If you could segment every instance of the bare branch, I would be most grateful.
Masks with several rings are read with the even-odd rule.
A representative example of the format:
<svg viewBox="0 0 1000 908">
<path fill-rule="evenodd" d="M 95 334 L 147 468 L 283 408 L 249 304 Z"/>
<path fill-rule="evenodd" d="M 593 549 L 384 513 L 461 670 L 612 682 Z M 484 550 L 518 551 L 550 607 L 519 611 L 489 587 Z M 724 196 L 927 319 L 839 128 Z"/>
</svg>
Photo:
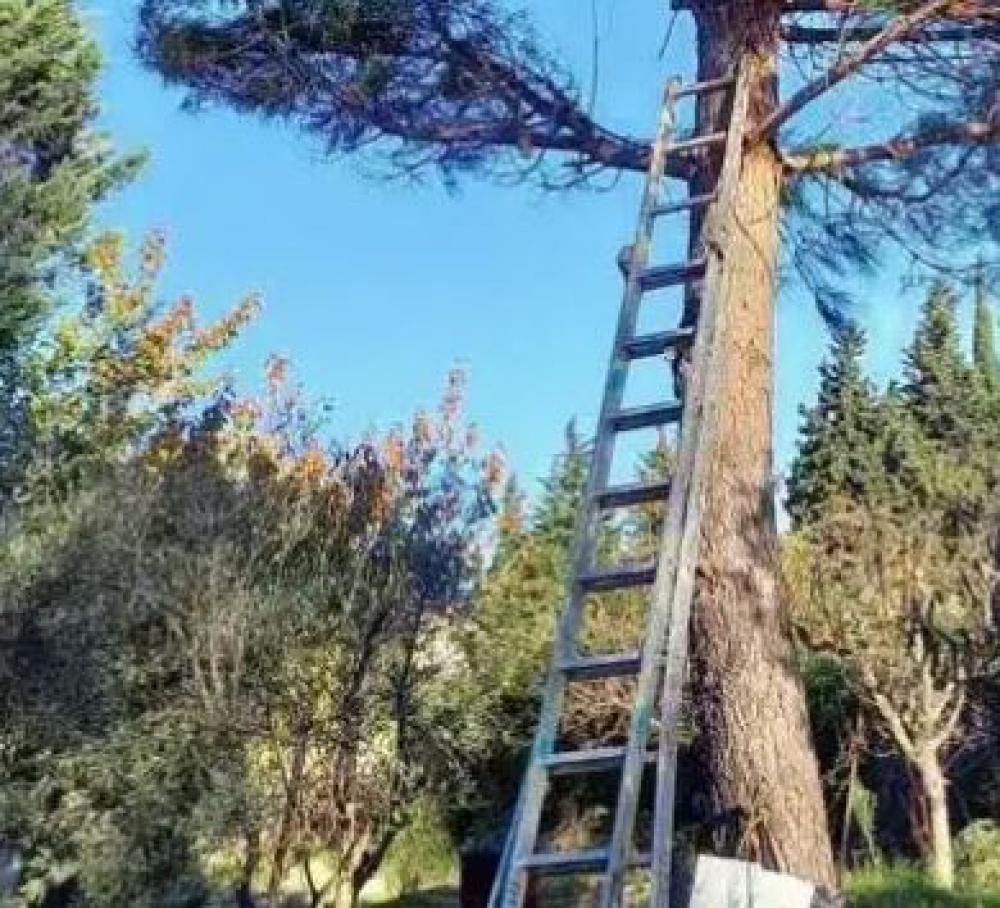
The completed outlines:
<svg viewBox="0 0 1000 908">
<path fill-rule="evenodd" d="M 782 26 L 781 31 L 782 38 L 789 43 L 810 44 L 869 41 L 881 34 L 882 29 L 872 26 L 826 27 L 791 24 Z M 936 29 L 913 33 L 896 40 L 907 43 L 944 42 L 962 42 L 976 40 L 1000 39 L 1000 24 L 996 25 L 962 26 Z"/>
<path fill-rule="evenodd" d="M 955 698 L 948 716 L 939 732 L 930 742 L 935 752 L 948 743 L 955 731 L 961 718 L 966 702 L 966 695 L 964 687 L 958 687 L 955 693 Z"/>
<path fill-rule="evenodd" d="M 749 141 L 757 141 L 766 136 L 773 135 L 787 121 L 813 101 L 855 73 L 892 45 L 917 31 L 926 23 L 941 15 L 952 4 L 953 0 L 929 0 L 915 12 L 896 18 L 873 38 L 856 51 L 843 57 L 819 77 L 806 85 L 781 104 L 756 127 L 749 137 Z"/>
<path fill-rule="evenodd" d="M 908 759 L 914 759 L 916 754 L 915 744 L 901 717 L 888 698 L 874 687 L 870 687 L 870 693 L 876 708 L 890 730 L 899 748 Z"/>
<path fill-rule="evenodd" d="M 783 7 L 783 12 L 791 13 L 806 12 L 840 12 L 856 10 L 862 0 L 787 0 Z M 672 0 L 671 6 L 675 10 L 688 10 L 692 8 L 692 0 Z"/>
<path fill-rule="evenodd" d="M 783 11 L 790 13 L 813 12 L 846 12 L 857 11 L 859 7 L 858 0 L 788 0 Z"/>
<path fill-rule="evenodd" d="M 787 0 L 783 7 L 783 12 L 788 14 L 809 13 L 871 13 L 873 8 L 872 0 Z M 994 14 L 988 7 L 992 5 L 990 0 L 962 0 L 954 4 L 956 15 L 966 18 L 973 16 L 990 16 Z M 918 0 L 908 0 L 908 7 L 918 7 Z M 900 13 L 910 11 L 900 2 Z"/>
</svg>

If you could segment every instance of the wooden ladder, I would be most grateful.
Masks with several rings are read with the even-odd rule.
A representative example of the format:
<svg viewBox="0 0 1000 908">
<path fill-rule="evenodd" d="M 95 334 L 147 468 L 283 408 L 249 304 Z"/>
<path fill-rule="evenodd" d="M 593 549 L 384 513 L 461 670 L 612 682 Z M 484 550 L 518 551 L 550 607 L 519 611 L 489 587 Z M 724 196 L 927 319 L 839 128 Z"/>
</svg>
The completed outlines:
<svg viewBox="0 0 1000 908">
<path fill-rule="evenodd" d="M 577 528 L 568 601 L 560 619 L 531 755 L 491 896 L 490 908 L 522 908 L 532 875 L 598 874 L 601 879 L 600 908 L 618 908 L 622 903 L 626 870 L 640 866 L 652 870 L 652 908 L 668 907 L 676 772 L 677 732 L 688 653 L 688 630 L 698 550 L 700 503 L 717 420 L 717 342 L 724 313 L 719 306 L 724 244 L 721 231 L 741 162 L 748 102 L 747 75 L 742 73 L 685 87 L 676 77 L 667 83 L 634 241 L 621 264 L 627 279 L 603 395 L 593 454 Z M 579 775 L 611 770 L 621 773 L 610 845 L 597 849 L 547 853 L 536 850 L 548 782 L 555 775 Z M 567 686 L 574 681 L 632 677 L 636 680 L 627 745 L 568 751 L 557 749 L 558 728 Z M 603 655 L 581 655 L 578 641 L 587 594 L 652 585 L 642 651 Z M 595 569 L 599 517 L 611 509 L 659 501 L 667 501 L 657 562 L 647 566 Z M 619 433 L 680 422 L 678 454 L 670 481 L 609 486 L 615 438 Z M 685 357 L 682 399 L 629 408 L 623 406 L 627 375 L 633 362 L 665 355 Z M 713 192 L 665 204 L 662 194 L 667 158 L 725 145 Z M 645 293 L 674 285 L 700 297 L 696 326 L 637 335 L 639 309 Z M 654 226 L 666 214 L 693 214 L 698 208 L 705 214 L 702 231 L 690 248 L 702 250 L 691 260 L 678 265 L 652 266 L 649 261 Z M 680 99 L 729 92 L 729 126 L 726 132 L 677 139 L 677 110 Z M 650 854 L 638 854 L 633 844 L 643 767 L 656 761 L 653 846 Z M 658 750 L 649 749 L 657 698 L 659 703 Z"/>
</svg>

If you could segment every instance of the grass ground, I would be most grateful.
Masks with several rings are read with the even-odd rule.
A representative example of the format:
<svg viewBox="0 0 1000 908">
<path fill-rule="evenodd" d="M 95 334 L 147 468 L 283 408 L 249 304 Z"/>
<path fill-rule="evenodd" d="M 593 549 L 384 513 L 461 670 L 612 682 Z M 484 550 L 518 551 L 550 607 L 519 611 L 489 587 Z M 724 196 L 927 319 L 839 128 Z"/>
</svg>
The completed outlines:
<svg viewBox="0 0 1000 908">
<path fill-rule="evenodd" d="M 848 886 L 849 904 L 854 908 L 1000 908 L 1000 891 L 984 892 L 972 891 L 958 887 L 953 891 L 942 890 L 932 884 L 925 876 L 915 869 L 897 866 L 872 868 L 853 874 Z"/>
<path fill-rule="evenodd" d="M 364 904 L 379 908 L 458 908 L 458 890 L 457 885 L 443 885 L 420 890 L 402 895 L 390 900 L 382 901 L 366 901 Z"/>
<path fill-rule="evenodd" d="M 880 867 L 854 873 L 848 885 L 849 905 L 853 908 L 1000 908 L 1000 891 L 976 892 L 959 888 L 950 892 L 939 889 L 917 870 L 905 867 Z M 458 891 L 455 885 L 442 885 L 406 894 L 390 900 L 365 900 L 368 905 L 379 908 L 458 908 Z"/>
</svg>

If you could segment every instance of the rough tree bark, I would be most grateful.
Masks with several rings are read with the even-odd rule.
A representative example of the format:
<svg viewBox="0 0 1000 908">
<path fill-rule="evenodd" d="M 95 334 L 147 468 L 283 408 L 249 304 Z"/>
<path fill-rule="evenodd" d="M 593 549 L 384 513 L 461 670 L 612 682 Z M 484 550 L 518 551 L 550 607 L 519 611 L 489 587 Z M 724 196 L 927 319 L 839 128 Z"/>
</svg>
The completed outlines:
<svg viewBox="0 0 1000 908">
<path fill-rule="evenodd" d="M 794 661 L 779 594 L 772 471 L 773 324 L 776 275 L 779 260 L 778 221 L 783 169 L 773 147 L 764 140 L 746 149 L 727 247 L 723 250 L 724 268 L 732 269 L 736 280 L 721 282 L 735 290 L 723 301 L 728 337 L 723 337 L 723 396 L 717 446 L 710 469 L 702 522 L 702 547 L 693 624 L 693 673 L 699 761 L 710 787 L 710 815 L 738 821 L 734 850 L 774 868 L 833 887 L 835 872 L 817 762 L 813 751 L 803 689 Z M 732 70 L 745 56 L 753 71 L 750 132 L 776 104 L 778 9 L 771 0 L 697 0 L 694 9 L 699 28 L 699 78 L 710 78 Z M 718 102 L 706 100 L 699 111 L 699 132 L 713 129 L 723 115 Z"/>
</svg>

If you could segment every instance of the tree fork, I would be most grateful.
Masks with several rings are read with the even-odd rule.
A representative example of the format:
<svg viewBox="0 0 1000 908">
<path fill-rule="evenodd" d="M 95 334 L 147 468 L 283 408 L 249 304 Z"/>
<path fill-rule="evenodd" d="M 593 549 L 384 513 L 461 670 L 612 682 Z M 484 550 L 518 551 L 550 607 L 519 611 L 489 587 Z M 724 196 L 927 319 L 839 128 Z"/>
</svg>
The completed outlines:
<svg viewBox="0 0 1000 908">
<path fill-rule="evenodd" d="M 731 290 L 718 304 L 726 308 L 721 413 L 717 445 L 710 468 L 704 507 L 698 589 L 693 621 L 693 666 L 698 758 L 710 786 L 710 815 L 742 818 L 736 851 L 777 869 L 832 887 L 836 878 L 817 761 L 813 752 L 804 693 L 785 625 L 779 591 L 776 528 L 773 501 L 772 415 L 775 282 L 779 258 L 778 225 L 783 166 L 775 149 L 766 137 L 747 146 L 730 223 L 724 226 L 723 268 L 732 269 L 733 279 L 719 282 Z M 777 107 L 777 71 L 781 4 L 751 0 L 697 0 L 692 4 L 698 27 L 699 80 L 732 72 L 745 57 L 753 75 L 749 133 Z M 698 107 L 698 132 L 723 128 L 728 114 L 716 99 L 705 99 Z M 711 178 L 704 172 L 693 182 L 692 193 L 706 191 Z"/>
</svg>

